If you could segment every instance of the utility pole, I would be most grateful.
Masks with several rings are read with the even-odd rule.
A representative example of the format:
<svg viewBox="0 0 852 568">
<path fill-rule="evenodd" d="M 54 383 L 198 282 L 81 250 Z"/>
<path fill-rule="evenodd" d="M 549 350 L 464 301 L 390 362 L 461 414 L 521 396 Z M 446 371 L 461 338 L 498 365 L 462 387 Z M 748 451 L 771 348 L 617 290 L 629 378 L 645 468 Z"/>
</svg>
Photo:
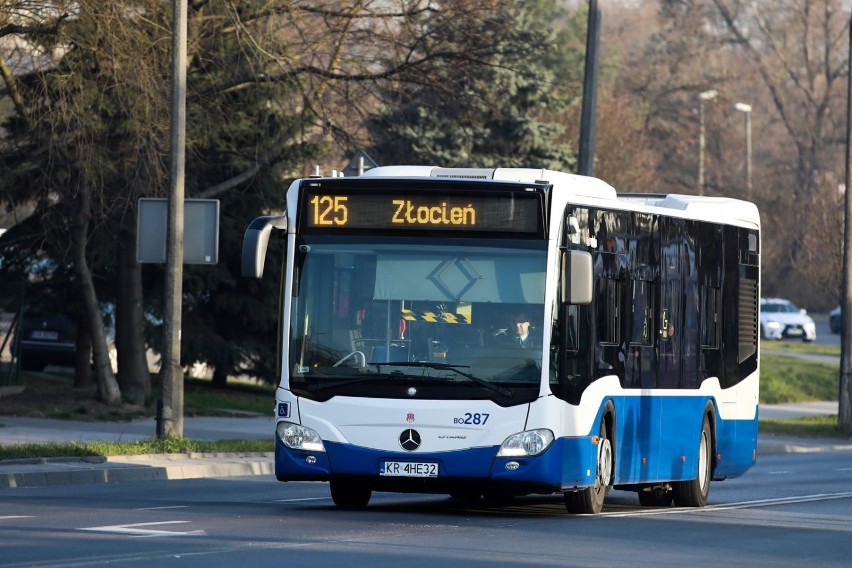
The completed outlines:
<svg viewBox="0 0 852 568">
<path fill-rule="evenodd" d="M 848 430 L 852 429 L 852 396 L 850 378 L 852 371 L 852 319 L 852 271 L 852 260 L 850 250 L 852 243 L 852 187 L 852 72 L 852 18 L 850 18 L 847 84 L 846 150 L 846 162 L 844 204 L 843 263 L 843 278 L 841 310 L 841 352 L 839 386 L 838 428 Z"/>
<path fill-rule="evenodd" d="M 159 396 L 157 410 L 157 438 L 171 437 L 182 438 L 184 427 L 183 417 L 184 395 L 183 370 L 180 363 L 184 222 L 184 195 L 186 120 L 185 104 L 186 100 L 187 18 L 187 0 L 173 0 L 173 56 L 171 104 L 169 188 L 166 245 L 166 264 L 164 290 L 163 352 L 159 380 Z"/>
<path fill-rule="evenodd" d="M 584 80 L 578 160 L 578 174 L 592 176 L 595 146 L 595 122 L 599 59 L 600 15 L 597 0 L 589 0 L 589 8 L 584 73 Z"/>
</svg>

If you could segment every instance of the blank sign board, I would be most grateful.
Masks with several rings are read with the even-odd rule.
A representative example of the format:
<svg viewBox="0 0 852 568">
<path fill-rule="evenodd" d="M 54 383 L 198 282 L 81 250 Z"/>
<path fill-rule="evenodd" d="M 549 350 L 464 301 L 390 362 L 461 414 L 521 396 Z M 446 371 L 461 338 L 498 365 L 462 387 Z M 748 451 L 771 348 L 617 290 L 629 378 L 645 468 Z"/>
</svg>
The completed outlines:
<svg viewBox="0 0 852 568">
<path fill-rule="evenodd" d="M 215 264 L 218 260 L 219 201 L 208 199 L 185 199 L 184 204 L 184 264 Z M 137 260 L 141 263 L 166 263 L 166 248 L 168 200 L 164 198 L 140 198 L 138 205 L 138 231 Z"/>
</svg>

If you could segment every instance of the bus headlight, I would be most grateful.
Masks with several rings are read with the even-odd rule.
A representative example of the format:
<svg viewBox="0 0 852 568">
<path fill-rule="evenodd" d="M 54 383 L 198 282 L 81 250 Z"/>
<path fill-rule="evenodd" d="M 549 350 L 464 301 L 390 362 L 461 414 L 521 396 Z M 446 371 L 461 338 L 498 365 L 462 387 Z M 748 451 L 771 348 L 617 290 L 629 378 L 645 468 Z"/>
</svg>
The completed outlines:
<svg viewBox="0 0 852 568">
<path fill-rule="evenodd" d="M 297 450 L 301 450 L 313 452 L 325 452 L 323 443 L 319 435 L 312 429 L 297 424 L 285 422 L 279 422 L 276 427 L 276 432 L 278 437 L 287 448 Z"/>
<path fill-rule="evenodd" d="M 536 429 L 517 433 L 510 436 L 502 443 L 497 455 L 499 457 L 518 457 L 538 455 L 547 449 L 554 441 L 554 436 L 552 431 L 548 429 Z"/>
</svg>

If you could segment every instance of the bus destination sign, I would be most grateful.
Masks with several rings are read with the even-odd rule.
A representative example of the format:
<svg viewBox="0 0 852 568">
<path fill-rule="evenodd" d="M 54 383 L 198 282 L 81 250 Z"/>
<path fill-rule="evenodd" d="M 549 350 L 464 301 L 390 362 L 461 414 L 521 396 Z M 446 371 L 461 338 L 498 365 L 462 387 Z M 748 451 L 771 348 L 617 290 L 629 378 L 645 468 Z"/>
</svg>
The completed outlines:
<svg viewBox="0 0 852 568">
<path fill-rule="evenodd" d="M 535 192 L 516 192 L 502 191 L 476 195 L 468 193 L 449 195 L 445 192 L 395 192 L 345 189 L 341 191 L 310 188 L 302 197 L 302 227 L 309 229 L 334 230 L 357 229 L 390 230 L 421 230 L 532 233 L 539 233 L 541 229 L 541 196 Z"/>
</svg>

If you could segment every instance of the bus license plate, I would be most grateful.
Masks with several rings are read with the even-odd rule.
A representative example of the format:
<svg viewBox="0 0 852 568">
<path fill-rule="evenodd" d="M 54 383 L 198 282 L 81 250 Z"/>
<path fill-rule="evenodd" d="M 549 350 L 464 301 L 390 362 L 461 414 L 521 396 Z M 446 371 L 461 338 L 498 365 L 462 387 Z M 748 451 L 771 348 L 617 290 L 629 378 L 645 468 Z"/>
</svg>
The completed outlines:
<svg viewBox="0 0 852 568">
<path fill-rule="evenodd" d="M 381 463 L 379 475 L 384 476 L 415 477 L 438 477 L 438 463 L 414 462 L 405 462 L 387 461 Z"/>
</svg>

